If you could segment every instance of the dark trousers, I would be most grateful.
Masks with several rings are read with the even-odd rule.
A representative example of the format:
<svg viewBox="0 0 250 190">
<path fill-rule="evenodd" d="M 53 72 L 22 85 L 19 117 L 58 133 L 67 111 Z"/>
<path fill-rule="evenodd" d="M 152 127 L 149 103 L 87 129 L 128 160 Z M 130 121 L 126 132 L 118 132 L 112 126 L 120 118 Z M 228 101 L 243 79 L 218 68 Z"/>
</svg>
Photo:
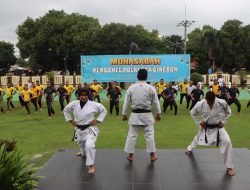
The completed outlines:
<svg viewBox="0 0 250 190">
<path fill-rule="evenodd" d="M 38 111 L 38 104 L 37 106 L 38 97 L 31 99 L 31 101 L 35 108 L 35 111 Z"/>
<path fill-rule="evenodd" d="M 250 99 L 247 105 L 247 109 L 250 105 Z"/>
<path fill-rule="evenodd" d="M 163 109 L 164 113 L 165 113 L 168 106 L 170 105 L 171 106 L 169 107 L 174 106 L 175 114 L 176 116 L 177 112 L 177 108 L 178 110 L 177 105 L 175 100 L 169 101 L 164 100 L 163 107 Z"/>
<path fill-rule="evenodd" d="M 53 106 L 53 100 L 46 100 L 47 107 L 48 111 L 48 115 L 51 116 L 52 113 L 54 116 L 55 112 L 52 106 Z"/>
<path fill-rule="evenodd" d="M 224 99 L 227 103 L 228 101 L 228 97 L 226 95 L 223 95 L 219 96 L 220 99 Z"/>
<path fill-rule="evenodd" d="M 187 101 L 187 93 L 181 93 L 180 96 L 180 103 L 181 105 L 184 97 L 185 97 Z"/>
<path fill-rule="evenodd" d="M 192 100 L 192 101 L 191 105 L 190 110 L 194 107 L 199 100 Z"/>
<path fill-rule="evenodd" d="M 25 106 L 22 96 L 19 96 L 19 100 L 20 104 L 22 107 Z"/>
<path fill-rule="evenodd" d="M 192 99 L 190 95 L 187 95 L 186 97 L 187 103 L 186 108 L 188 109 L 191 101 Z"/>
<path fill-rule="evenodd" d="M 64 107 L 64 103 L 65 97 L 63 96 L 59 96 L 59 102 L 61 107 L 61 111 L 63 111 Z"/>
<path fill-rule="evenodd" d="M 42 96 L 41 94 L 38 98 L 38 104 L 39 108 L 42 108 Z"/>
<path fill-rule="evenodd" d="M 30 114 L 29 101 L 25 102 L 23 102 L 29 116 Z"/>
<path fill-rule="evenodd" d="M 158 94 L 158 97 L 159 101 L 162 96 L 162 94 Z"/>
<path fill-rule="evenodd" d="M 97 98 L 97 100 L 100 104 L 100 96 L 98 95 L 94 97 L 94 102 Z"/>
<path fill-rule="evenodd" d="M 66 99 L 65 97 L 67 104 L 69 104 L 71 96 L 72 95 L 66 95 Z"/>
<path fill-rule="evenodd" d="M 112 114 L 113 108 L 115 105 L 116 115 L 119 115 L 119 101 L 111 100 L 110 101 L 110 114 Z"/>
<path fill-rule="evenodd" d="M 238 99 L 236 98 L 229 98 L 228 103 L 229 107 L 232 103 L 235 103 L 237 107 L 238 111 L 238 113 L 239 113 L 241 109 L 241 105 Z"/>
<path fill-rule="evenodd" d="M 13 105 L 11 97 L 10 97 L 8 98 L 7 99 L 7 108 L 9 111 L 10 105 L 14 110 L 14 105 Z"/>
</svg>

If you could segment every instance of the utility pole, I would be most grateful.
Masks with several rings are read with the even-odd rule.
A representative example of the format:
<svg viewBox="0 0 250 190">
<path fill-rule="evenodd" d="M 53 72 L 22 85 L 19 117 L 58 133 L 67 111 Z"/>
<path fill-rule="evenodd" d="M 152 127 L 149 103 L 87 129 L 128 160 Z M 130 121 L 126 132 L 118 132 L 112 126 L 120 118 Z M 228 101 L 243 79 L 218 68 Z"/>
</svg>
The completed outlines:
<svg viewBox="0 0 250 190">
<path fill-rule="evenodd" d="M 186 19 L 186 4 L 185 6 L 185 20 L 184 20 L 177 24 L 179 25 L 176 26 L 180 27 L 178 26 L 183 26 L 184 28 L 184 54 L 186 54 L 186 50 L 187 36 L 187 27 L 191 26 L 195 21 L 191 21 Z"/>
</svg>

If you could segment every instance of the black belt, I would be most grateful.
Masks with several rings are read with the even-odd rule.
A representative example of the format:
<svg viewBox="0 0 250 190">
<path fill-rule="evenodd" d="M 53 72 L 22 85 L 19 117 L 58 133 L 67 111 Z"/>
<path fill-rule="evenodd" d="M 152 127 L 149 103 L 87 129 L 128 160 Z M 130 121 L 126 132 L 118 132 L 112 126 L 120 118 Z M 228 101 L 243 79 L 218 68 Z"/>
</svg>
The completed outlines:
<svg viewBox="0 0 250 190">
<path fill-rule="evenodd" d="M 131 111 L 134 113 L 147 113 L 151 112 L 151 110 L 137 109 Z"/>
<path fill-rule="evenodd" d="M 77 129 L 84 130 L 91 126 L 90 124 L 86 125 L 79 125 L 75 126 L 77 127 Z M 72 140 L 73 142 L 75 138 L 76 140 L 75 132 L 76 134 L 76 130 L 75 130 L 73 134 Z"/>
<path fill-rule="evenodd" d="M 217 128 L 217 141 L 216 145 L 218 148 L 219 144 L 220 135 L 219 132 L 219 124 L 206 124 L 205 133 L 205 143 L 209 143 L 208 142 L 206 134 L 207 128 L 212 129 Z"/>
<path fill-rule="evenodd" d="M 86 125 L 77 125 L 76 127 L 81 130 L 84 130 L 92 125 L 88 124 Z"/>
</svg>

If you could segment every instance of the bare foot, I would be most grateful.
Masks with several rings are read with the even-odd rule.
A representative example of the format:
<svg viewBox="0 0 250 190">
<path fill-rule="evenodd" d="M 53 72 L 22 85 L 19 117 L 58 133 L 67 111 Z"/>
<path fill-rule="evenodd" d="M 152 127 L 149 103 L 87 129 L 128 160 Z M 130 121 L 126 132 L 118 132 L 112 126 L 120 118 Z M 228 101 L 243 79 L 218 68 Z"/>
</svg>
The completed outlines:
<svg viewBox="0 0 250 190">
<path fill-rule="evenodd" d="M 227 168 L 227 174 L 230 176 L 234 176 L 236 174 L 233 168 Z"/>
<path fill-rule="evenodd" d="M 128 161 L 133 161 L 133 153 L 129 153 L 129 154 L 127 158 Z"/>
<path fill-rule="evenodd" d="M 88 173 L 89 174 L 94 174 L 95 172 L 95 168 L 92 164 L 92 166 L 89 166 Z"/>
<path fill-rule="evenodd" d="M 155 161 L 159 158 L 155 155 L 153 156 L 151 156 L 151 161 Z"/>
<path fill-rule="evenodd" d="M 189 150 L 185 151 L 185 154 L 189 156 L 192 154 L 192 151 L 187 151 Z"/>
<path fill-rule="evenodd" d="M 78 152 L 74 155 L 78 156 L 81 156 L 81 152 Z"/>
<path fill-rule="evenodd" d="M 156 153 L 150 153 L 151 161 L 155 161 L 159 158 L 154 154 Z"/>
</svg>

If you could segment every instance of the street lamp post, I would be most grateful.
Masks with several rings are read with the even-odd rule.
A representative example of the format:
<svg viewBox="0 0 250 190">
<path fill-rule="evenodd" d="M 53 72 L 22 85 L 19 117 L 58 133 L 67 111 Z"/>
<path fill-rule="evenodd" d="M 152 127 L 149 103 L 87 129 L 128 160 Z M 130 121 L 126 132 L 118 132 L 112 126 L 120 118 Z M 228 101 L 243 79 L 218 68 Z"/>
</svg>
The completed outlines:
<svg viewBox="0 0 250 190">
<path fill-rule="evenodd" d="M 183 26 L 184 28 L 184 51 L 183 49 L 184 53 L 185 54 L 186 54 L 186 50 L 187 36 L 187 27 L 191 26 L 194 22 L 195 24 L 195 21 L 191 21 L 186 19 L 186 4 L 185 7 L 185 20 L 184 20 L 177 24 L 179 25 L 176 26 L 180 27 L 178 26 Z"/>
</svg>

